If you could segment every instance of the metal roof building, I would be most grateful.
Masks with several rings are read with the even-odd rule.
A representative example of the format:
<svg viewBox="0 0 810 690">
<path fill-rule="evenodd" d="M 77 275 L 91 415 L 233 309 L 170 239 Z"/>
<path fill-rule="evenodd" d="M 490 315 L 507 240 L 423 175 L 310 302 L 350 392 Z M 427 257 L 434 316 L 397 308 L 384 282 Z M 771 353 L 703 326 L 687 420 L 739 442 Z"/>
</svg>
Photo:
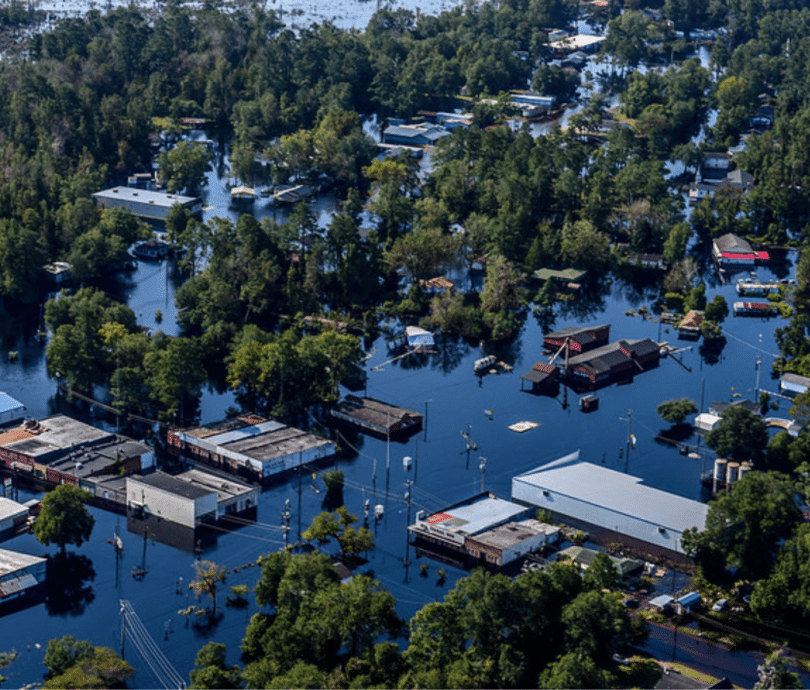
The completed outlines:
<svg viewBox="0 0 810 690">
<path fill-rule="evenodd" d="M 512 479 L 512 499 L 549 510 L 558 515 L 566 516 L 586 525 L 632 539 L 640 545 L 683 555 L 681 540 L 684 530 L 692 528 L 704 529 L 708 508 L 706 504 L 643 485 L 641 478 L 582 461 L 578 451 Z"/>
<path fill-rule="evenodd" d="M 29 511 L 28 507 L 6 497 L 0 497 L 0 535 L 10 532 L 14 527 L 27 518 Z"/>
<path fill-rule="evenodd" d="M 20 596 L 40 584 L 45 582 L 47 574 L 47 559 L 4 549 L 0 549 L 0 601 L 6 601 Z"/>
<path fill-rule="evenodd" d="M 202 199 L 198 197 L 189 197 L 181 195 L 127 187 L 114 187 L 91 194 L 101 208 L 126 208 L 135 215 L 146 220 L 159 221 L 164 221 L 175 203 L 187 208 L 193 213 L 200 213 L 202 209 Z"/>
<path fill-rule="evenodd" d="M 0 392 L 0 424 L 11 423 L 24 417 L 25 406 L 21 402 L 4 392 Z"/>
<path fill-rule="evenodd" d="M 331 441 L 275 421 L 253 416 L 246 416 L 188 430 L 172 429 L 167 433 L 168 450 L 176 455 L 207 463 L 232 473 L 243 474 L 255 479 L 262 480 L 278 473 L 335 454 L 335 444 Z"/>
</svg>

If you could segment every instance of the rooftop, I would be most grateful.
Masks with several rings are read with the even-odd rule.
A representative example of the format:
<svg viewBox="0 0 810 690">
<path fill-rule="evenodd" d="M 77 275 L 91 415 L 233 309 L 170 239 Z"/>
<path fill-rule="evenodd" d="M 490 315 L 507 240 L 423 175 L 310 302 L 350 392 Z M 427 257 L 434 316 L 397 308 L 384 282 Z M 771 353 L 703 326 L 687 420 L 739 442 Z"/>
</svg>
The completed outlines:
<svg viewBox="0 0 810 690">
<path fill-rule="evenodd" d="M 753 254 L 753 249 L 750 243 L 732 233 L 728 233 L 712 240 L 717 250 L 722 253 Z"/>
<path fill-rule="evenodd" d="M 38 421 L 27 429 L 30 433 L 17 440 L 8 440 L 4 445 L 9 449 L 35 458 L 47 455 L 56 451 L 76 448 L 86 444 L 94 444 L 104 440 L 114 438 L 114 434 L 107 432 L 64 415 L 56 415 Z"/>
<path fill-rule="evenodd" d="M 498 526 L 475 535 L 475 540 L 480 543 L 502 549 L 517 545 L 524 541 L 535 537 L 540 534 L 553 535 L 560 532 L 560 528 L 531 519 L 513 522 Z"/>
<path fill-rule="evenodd" d="M 10 499 L 4 497 L 0 497 L 0 521 L 6 520 L 6 519 L 20 516 L 29 512 L 27 507 Z"/>
<path fill-rule="evenodd" d="M 194 203 L 199 201 L 199 198 L 154 191 L 121 186 L 107 189 L 92 194 L 93 198 L 108 200 L 118 200 L 131 203 L 149 204 L 165 208 L 170 208 L 177 203 L 185 205 Z"/>
<path fill-rule="evenodd" d="M 35 566 L 46 561 L 46 559 L 39 557 L 21 553 L 4 549 L 0 549 L 0 577 L 21 570 Z"/>
<path fill-rule="evenodd" d="M 640 478 L 580 460 L 578 452 L 554 461 L 513 479 L 513 483 L 522 483 L 566 496 L 625 515 L 680 532 L 693 527 L 704 528 L 708 508 L 706 504 L 644 485 Z"/>
<path fill-rule="evenodd" d="M 468 535 L 476 535 L 495 526 L 509 521 L 529 512 L 526 507 L 509 501 L 497 498 L 491 494 L 479 494 L 471 499 L 449 507 L 440 512 L 431 515 L 422 521 L 441 528 L 449 532 L 457 532 Z"/>
<path fill-rule="evenodd" d="M 127 485 L 131 482 L 135 485 L 140 484 L 144 484 L 150 487 L 188 499 L 195 500 L 209 495 L 215 491 L 215 489 L 201 487 L 179 478 L 160 471 L 147 475 L 134 475 L 127 478 Z"/>
<path fill-rule="evenodd" d="M 0 392 L 0 414 L 17 410 L 24 410 L 25 406 L 21 402 L 4 392 Z"/>
<path fill-rule="evenodd" d="M 256 490 L 250 486 L 234 480 L 229 477 L 223 477 L 214 473 L 197 469 L 191 469 L 173 477 L 176 479 L 202 489 L 209 493 L 213 490 L 217 492 L 218 501 L 227 500 L 234 497 L 255 492 Z"/>
</svg>

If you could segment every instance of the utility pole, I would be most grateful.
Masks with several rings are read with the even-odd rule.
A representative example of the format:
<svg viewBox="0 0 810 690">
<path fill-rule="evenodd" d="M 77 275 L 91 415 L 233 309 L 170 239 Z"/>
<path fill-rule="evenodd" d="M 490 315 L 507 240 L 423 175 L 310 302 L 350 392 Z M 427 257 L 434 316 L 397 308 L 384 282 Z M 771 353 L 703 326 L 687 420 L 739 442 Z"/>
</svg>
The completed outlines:
<svg viewBox="0 0 810 690">
<path fill-rule="evenodd" d="M 121 628 L 120 651 L 120 656 L 123 661 L 124 657 L 125 627 L 125 615 L 126 603 L 125 599 L 120 601 L 121 623 Z"/>
<path fill-rule="evenodd" d="M 404 563 L 406 567 L 406 578 L 407 576 L 407 567 L 409 564 L 409 534 L 408 527 L 410 526 L 411 512 L 411 498 L 412 480 L 407 480 L 407 490 L 405 494 L 407 505 L 406 541 L 406 553 Z"/>
<path fill-rule="evenodd" d="M 755 398 L 755 402 L 759 403 L 759 394 L 760 372 L 760 368 L 761 360 L 758 355 L 756 358 L 756 379 Z"/>
<path fill-rule="evenodd" d="M 482 456 L 479 459 L 479 466 L 481 473 L 480 487 L 480 491 L 483 492 L 484 490 L 484 478 L 486 462 L 487 459 Z"/>
</svg>

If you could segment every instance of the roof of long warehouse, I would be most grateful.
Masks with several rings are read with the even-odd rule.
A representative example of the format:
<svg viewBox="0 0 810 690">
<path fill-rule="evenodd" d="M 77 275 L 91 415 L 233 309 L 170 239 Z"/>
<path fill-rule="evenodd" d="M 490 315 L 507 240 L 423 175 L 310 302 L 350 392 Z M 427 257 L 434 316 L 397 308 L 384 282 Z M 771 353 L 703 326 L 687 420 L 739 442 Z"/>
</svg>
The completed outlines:
<svg viewBox="0 0 810 690">
<path fill-rule="evenodd" d="M 704 528 L 708 508 L 706 504 L 641 484 L 641 478 L 580 460 L 577 452 L 515 477 L 512 482 L 522 483 L 555 493 L 655 524 L 662 525 L 680 532 L 693 527 Z"/>
<path fill-rule="evenodd" d="M 178 430 L 174 432 L 187 443 L 210 449 L 222 455 L 239 460 L 250 460 L 264 462 L 332 443 L 328 440 L 272 420 L 266 421 L 254 415 L 189 430 Z"/>
</svg>

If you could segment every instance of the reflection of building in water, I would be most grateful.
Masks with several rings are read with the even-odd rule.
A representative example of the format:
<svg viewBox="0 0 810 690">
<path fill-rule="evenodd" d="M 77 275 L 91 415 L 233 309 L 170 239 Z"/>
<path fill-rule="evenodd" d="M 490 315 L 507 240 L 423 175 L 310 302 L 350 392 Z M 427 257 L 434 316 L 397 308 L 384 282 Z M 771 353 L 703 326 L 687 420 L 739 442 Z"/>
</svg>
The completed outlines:
<svg viewBox="0 0 810 690">
<path fill-rule="evenodd" d="M 127 530 L 132 533 L 182 550 L 190 553 L 196 551 L 205 551 L 216 545 L 218 535 L 216 530 L 206 526 L 192 528 L 149 514 L 142 517 L 137 517 L 131 513 L 127 516 Z"/>
</svg>

